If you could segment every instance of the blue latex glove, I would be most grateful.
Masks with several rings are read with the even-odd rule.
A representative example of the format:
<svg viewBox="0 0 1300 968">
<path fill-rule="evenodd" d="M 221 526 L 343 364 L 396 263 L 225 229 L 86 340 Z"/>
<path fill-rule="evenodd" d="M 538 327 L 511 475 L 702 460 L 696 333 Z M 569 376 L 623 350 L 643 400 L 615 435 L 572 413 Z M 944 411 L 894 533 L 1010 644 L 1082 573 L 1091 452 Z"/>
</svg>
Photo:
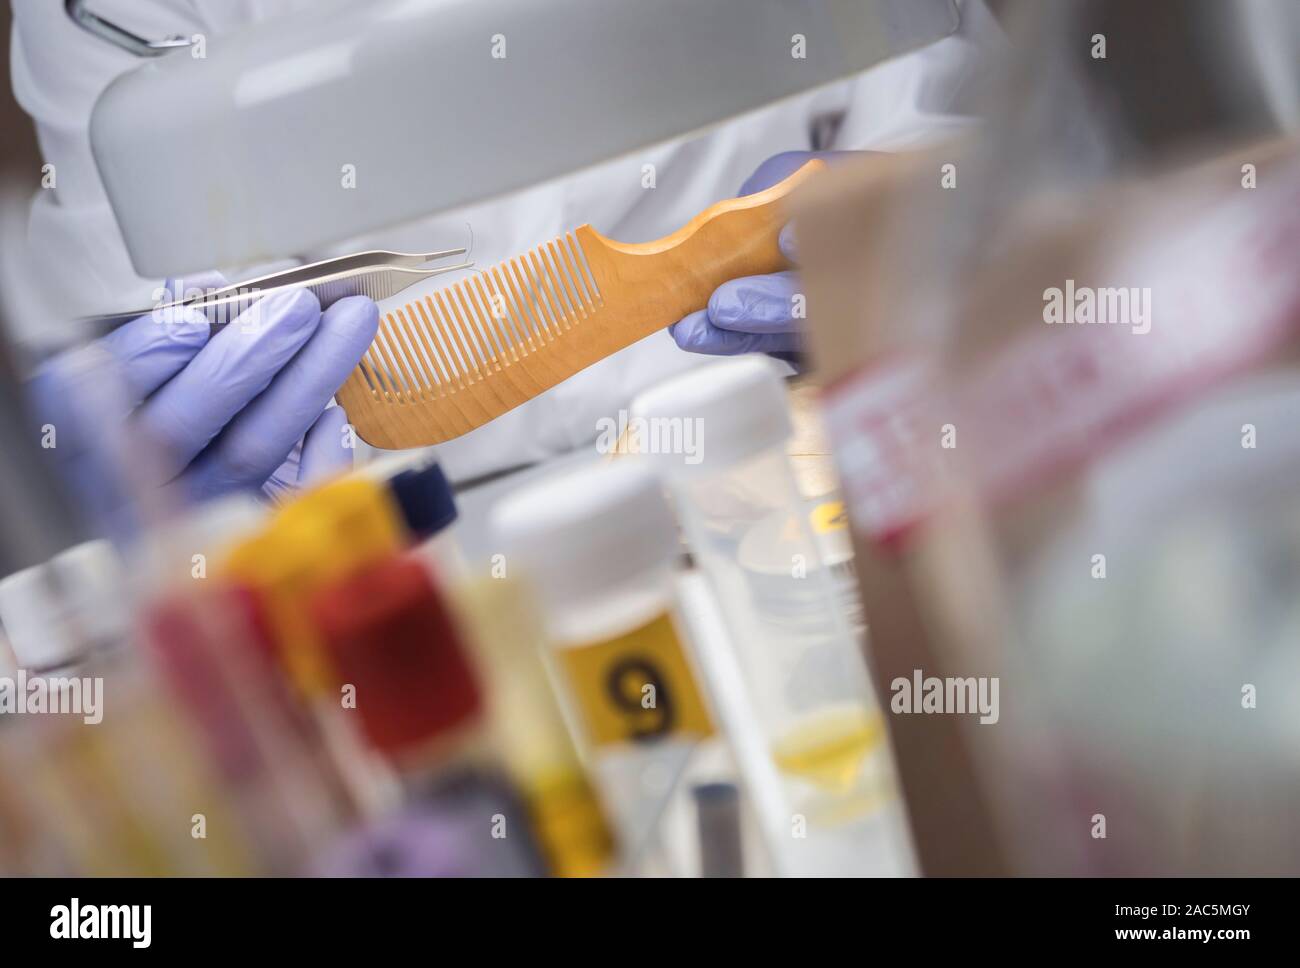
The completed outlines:
<svg viewBox="0 0 1300 968">
<path fill-rule="evenodd" d="M 787 271 L 767 275 L 744 277 L 728 281 L 713 292 L 706 309 L 690 314 L 668 328 L 680 349 L 709 355 L 733 355 L 754 352 L 764 352 L 793 362 L 801 350 L 804 319 L 795 317 L 796 296 L 801 290 L 796 272 Z M 850 153 L 799 151 L 779 154 L 762 163 L 742 186 L 739 195 L 753 194 L 781 181 L 812 158 L 832 159 Z M 788 260 L 795 261 L 794 238 L 788 224 L 779 235 L 779 247 Z"/>
<path fill-rule="evenodd" d="M 346 417 L 339 407 L 326 407 L 372 341 L 378 325 L 378 309 L 368 297 L 343 298 L 322 314 L 317 298 L 305 289 L 267 296 L 214 334 L 200 312 L 158 313 L 133 320 L 73 356 L 56 359 L 39 373 L 33 386 L 38 418 L 63 421 L 72 446 L 59 445 L 64 462 L 98 454 L 100 466 L 69 467 L 75 488 L 85 491 L 78 479 L 103 471 L 105 440 L 117 440 L 117 459 L 137 462 L 131 473 L 134 485 L 179 488 L 187 500 L 199 500 L 242 489 L 259 489 L 276 498 L 310 481 L 351 467 L 352 454 L 343 434 Z M 87 358 L 115 369 L 115 396 L 88 409 L 87 400 L 104 381 L 85 379 Z M 211 275 L 185 281 L 190 290 L 225 285 L 219 276 Z M 169 280 L 160 302 L 185 295 L 179 282 Z"/>
</svg>

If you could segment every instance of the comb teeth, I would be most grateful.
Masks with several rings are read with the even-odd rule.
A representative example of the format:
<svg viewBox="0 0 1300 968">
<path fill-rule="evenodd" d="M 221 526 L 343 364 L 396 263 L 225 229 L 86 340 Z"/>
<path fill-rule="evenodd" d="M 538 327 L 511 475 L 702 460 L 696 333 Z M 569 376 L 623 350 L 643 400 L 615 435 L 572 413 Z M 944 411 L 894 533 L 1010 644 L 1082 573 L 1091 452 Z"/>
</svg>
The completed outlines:
<svg viewBox="0 0 1300 968">
<path fill-rule="evenodd" d="M 571 232 L 384 315 L 374 342 L 361 361 L 359 370 L 373 399 L 390 402 L 441 399 L 540 352 L 590 318 L 605 305 L 583 251 Z"/>
<path fill-rule="evenodd" d="M 777 272 L 790 266 L 778 246 L 779 232 L 788 219 L 784 199 L 797 184 L 825 165 L 814 159 L 780 183 L 755 194 L 716 203 L 667 236 L 647 242 L 624 243 L 604 237 L 589 224 L 385 315 L 370 349 L 336 394 L 358 438 L 380 449 L 400 449 L 439 444 L 475 430 L 638 341 L 707 306 L 711 292 L 728 279 Z"/>
</svg>

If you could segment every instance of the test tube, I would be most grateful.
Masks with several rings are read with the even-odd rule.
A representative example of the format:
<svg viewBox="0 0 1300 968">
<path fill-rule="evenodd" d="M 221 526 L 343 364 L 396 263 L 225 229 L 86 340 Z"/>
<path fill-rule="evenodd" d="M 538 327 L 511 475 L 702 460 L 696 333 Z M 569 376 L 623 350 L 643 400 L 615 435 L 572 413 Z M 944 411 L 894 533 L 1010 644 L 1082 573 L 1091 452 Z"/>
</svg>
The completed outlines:
<svg viewBox="0 0 1300 968">
<path fill-rule="evenodd" d="M 741 802 L 739 790 L 735 784 L 723 782 L 697 784 L 692 790 L 696 805 L 700 855 L 700 876 L 708 878 L 734 878 L 744 876 Z"/>
<path fill-rule="evenodd" d="M 282 875 L 300 873 L 309 854 L 327 840 L 349 816 L 351 806 L 341 780 L 290 695 L 259 638 L 252 598 L 245 591 L 219 583 L 172 591 L 147 605 L 140 623 L 142 641 L 195 729 L 266 871 Z"/>
<path fill-rule="evenodd" d="M 506 767 L 525 804 L 550 871 L 557 876 L 591 876 L 611 871 L 616 846 L 603 806 L 588 779 L 567 726 L 543 660 L 545 640 L 539 615 L 525 583 L 507 577 L 466 579 L 453 588 L 452 600 L 469 634 L 474 658 L 482 670 L 489 724 Z"/>
<path fill-rule="evenodd" d="M 517 566 L 536 589 L 557 679 L 589 754 L 593 772 L 626 850 L 633 856 L 653 847 L 662 815 L 694 753 L 715 736 L 714 720 L 699 679 L 688 640 L 679 631 L 672 581 L 679 545 L 676 525 L 657 481 L 643 467 L 599 463 L 559 474 L 519 489 L 493 510 L 492 525 L 508 571 Z"/>
<path fill-rule="evenodd" d="M 268 872 L 258 862 L 226 791 L 197 745 L 187 717 L 146 668 L 125 660 L 104 671 L 101 722 L 91 724 L 69 715 L 38 717 L 10 747 L 22 760 L 23 794 L 33 808 L 31 815 L 58 846 L 68 869 L 85 876 L 243 876 Z"/>
<path fill-rule="evenodd" d="M 879 824 L 880 809 L 893 793 L 884 724 L 869 681 L 853 615 L 826 562 L 832 506 L 814 505 L 800 496 L 785 447 L 792 431 L 783 382 L 769 359 L 748 357 L 695 369 L 639 395 L 630 406 L 634 451 L 666 481 L 693 551 L 718 600 L 764 737 L 783 779 L 793 835 L 781 867 L 796 874 L 867 873 L 896 869 L 889 847 L 891 826 Z"/>
</svg>

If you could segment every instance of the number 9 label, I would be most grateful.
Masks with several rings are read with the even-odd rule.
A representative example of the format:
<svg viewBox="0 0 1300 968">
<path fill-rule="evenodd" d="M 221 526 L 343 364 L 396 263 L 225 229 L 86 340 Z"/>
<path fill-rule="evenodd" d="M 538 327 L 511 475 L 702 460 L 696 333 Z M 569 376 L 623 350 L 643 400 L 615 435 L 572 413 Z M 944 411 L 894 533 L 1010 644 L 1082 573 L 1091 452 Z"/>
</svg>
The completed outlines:
<svg viewBox="0 0 1300 968">
<path fill-rule="evenodd" d="M 665 614 L 621 636 L 595 644 L 561 649 L 556 656 L 579 710 L 592 746 L 650 742 L 666 738 L 705 738 L 713 733 L 714 727 L 683 648 L 669 616 Z"/>
</svg>

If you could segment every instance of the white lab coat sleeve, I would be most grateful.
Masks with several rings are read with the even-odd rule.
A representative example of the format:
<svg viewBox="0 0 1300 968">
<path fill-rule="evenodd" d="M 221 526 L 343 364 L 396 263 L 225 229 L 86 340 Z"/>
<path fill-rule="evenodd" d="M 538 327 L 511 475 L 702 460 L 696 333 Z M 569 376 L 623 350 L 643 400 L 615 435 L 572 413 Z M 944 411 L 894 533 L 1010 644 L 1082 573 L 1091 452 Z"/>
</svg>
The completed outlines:
<svg viewBox="0 0 1300 968">
<path fill-rule="evenodd" d="M 961 23 L 957 31 L 950 36 L 868 70 L 851 82 L 847 110 L 835 137 L 835 147 L 844 150 L 899 151 L 917 149 L 953 138 L 978 123 L 974 105 L 984 77 L 1006 54 L 1009 42 L 982 0 L 967 0 L 960 4 Z"/>
<path fill-rule="evenodd" d="M 146 62 L 75 25 L 59 0 L 13 0 L 13 27 L 10 42 L 12 86 L 16 100 L 33 119 L 44 164 L 50 165 L 48 183 L 30 197 L 30 215 L 10 199 L 0 206 L 0 238 L 5 241 L 6 264 L 0 274 L 0 304 L 13 336 L 23 343 L 38 344 L 63 338 L 54 328 L 56 319 L 151 303 L 160 280 L 140 278 L 132 265 L 92 155 L 88 128 L 95 101 L 114 79 Z M 94 9 L 128 29 L 147 37 L 202 34 L 212 42 L 228 30 L 307 6 L 312 0 L 134 0 L 130 3 L 108 2 Z M 202 231 L 197 227 L 177 223 L 176 232 Z M 160 137 L 168 130 L 167 119 L 159 119 Z"/>
</svg>

